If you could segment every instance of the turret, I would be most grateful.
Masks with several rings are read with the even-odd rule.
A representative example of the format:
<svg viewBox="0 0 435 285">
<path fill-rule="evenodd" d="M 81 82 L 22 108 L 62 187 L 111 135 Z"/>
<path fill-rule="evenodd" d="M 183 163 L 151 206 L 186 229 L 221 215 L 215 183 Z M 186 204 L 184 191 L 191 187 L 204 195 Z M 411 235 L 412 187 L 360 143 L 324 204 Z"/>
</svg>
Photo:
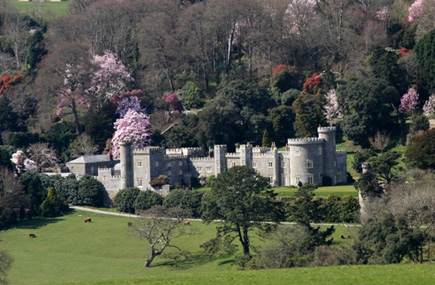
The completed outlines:
<svg viewBox="0 0 435 285">
<path fill-rule="evenodd" d="M 253 160 L 252 151 L 252 147 L 250 143 L 246 144 L 248 145 L 240 145 L 239 149 L 240 153 L 240 165 L 243 166 L 247 166 L 248 168 L 252 168 L 252 158 Z"/>
<path fill-rule="evenodd" d="M 216 176 L 221 173 L 227 169 L 226 160 L 226 156 L 227 150 L 226 145 L 215 145 L 214 147 L 215 167 L 215 174 Z"/>
<path fill-rule="evenodd" d="M 134 186 L 134 179 L 133 166 L 132 143 L 129 141 L 121 141 L 120 144 L 120 154 L 121 176 L 121 189 L 123 189 Z"/>
<path fill-rule="evenodd" d="M 323 152 L 323 158 L 324 176 L 329 176 L 331 179 L 333 185 L 337 184 L 336 183 L 336 138 L 335 140 L 336 134 L 336 127 L 319 127 L 318 129 L 319 139 L 324 139 Z"/>
</svg>

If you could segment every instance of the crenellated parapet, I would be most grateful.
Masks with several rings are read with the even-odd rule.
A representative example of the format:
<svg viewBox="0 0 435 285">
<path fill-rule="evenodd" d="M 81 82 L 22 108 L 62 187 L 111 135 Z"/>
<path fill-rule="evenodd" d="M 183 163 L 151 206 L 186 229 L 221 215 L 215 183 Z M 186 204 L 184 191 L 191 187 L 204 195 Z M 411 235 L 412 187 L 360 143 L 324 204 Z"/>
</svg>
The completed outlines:
<svg viewBox="0 0 435 285">
<path fill-rule="evenodd" d="M 269 151 L 270 152 L 264 153 L 254 153 L 253 158 L 272 158 L 274 157 L 274 153 Z"/>
<path fill-rule="evenodd" d="M 336 156 L 347 156 L 347 152 L 342 150 L 338 150 L 337 152 L 336 150 Z"/>
<path fill-rule="evenodd" d="M 156 146 L 147 146 L 147 147 L 136 149 L 133 150 L 133 154 L 165 154 L 165 148 Z"/>
<path fill-rule="evenodd" d="M 193 162 L 197 161 L 206 162 L 213 162 L 214 160 L 214 158 L 206 157 L 190 157 L 189 159 Z"/>
<path fill-rule="evenodd" d="M 226 153 L 226 158 L 240 158 L 240 153 Z"/>
<path fill-rule="evenodd" d="M 166 155 L 175 155 L 194 156 L 202 156 L 202 149 L 198 147 L 187 147 L 185 148 L 174 148 L 166 149 Z"/>
<path fill-rule="evenodd" d="M 312 137 L 310 138 L 302 138 L 288 139 L 288 145 L 291 146 L 309 145 L 316 144 L 323 144 L 325 140 L 322 138 L 316 138 Z"/>
<path fill-rule="evenodd" d="M 317 131 L 319 132 L 317 133 L 335 132 L 336 132 L 336 127 L 332 126 L 328 126 L 326 127 L 318 127 Z"/>
<path fill-rule="evenodd" d="M 253 153 L 263 153 L 270 152 L 271 148 L 269 147 L 261 147 L 257 146 L 253 148 Z"/>
</svg>

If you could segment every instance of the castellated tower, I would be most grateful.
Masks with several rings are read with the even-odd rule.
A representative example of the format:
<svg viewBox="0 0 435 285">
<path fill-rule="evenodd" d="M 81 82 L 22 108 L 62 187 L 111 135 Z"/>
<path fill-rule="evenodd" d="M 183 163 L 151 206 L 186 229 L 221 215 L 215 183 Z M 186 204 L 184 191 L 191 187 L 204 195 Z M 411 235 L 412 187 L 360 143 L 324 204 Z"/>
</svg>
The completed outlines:
<svg viewBox="0 0 435 285">
<path fill-rule="evenodd" d="M 299 138 L 297 139 L 288 139 L 288 143 L 290 155 L 290 168 L 291 172 L 290 183 L 292 185 L 297 186 L 299 182 L 304 183 L 308 183 L 322 185 L 322 178 L 324 174 L 324 160 L 323 156 L 324 140 L 319 138 Z"/>
<path fill-rule="evenodd" d="M 332 185 L 336 185 L 336 171 L 337 167 L 336 162 L 337 164 L 336 157 L 336 138 L 335 140 L 336 133 L 336 127 L 319 127 L 318 130 L 319 138 L 325 140 L 324 147 L 323 164 L 324 162 L 324 175 L 330 177 L 332 181 Z"/>
<path fill-rule="evenodd" d="M 132 143 L 129 141 L 121 141 L 120 144 L 120 155 L 121 177 L 121 189 L 123 189 L 134 186 L 133 162 L 132 149 Z"/>
<path fill-rule="evenodd" d="M 215 174 L 216 176 L 221 173 L 227 169 L 226 157 L 227 149 L 226 145 L 215 145 L 214 148 L 215 168 Z"/>
<path fill-rule="evenodd" d="M 252 168 L 252 164 L 253 156 L 252 151 L 252 147 L 249 143 L 246 145 L 240 145 L 239 149 L 240 153 L 240 165 L 243 166 L 247 166 L 248 168 Z"/>
</svg>

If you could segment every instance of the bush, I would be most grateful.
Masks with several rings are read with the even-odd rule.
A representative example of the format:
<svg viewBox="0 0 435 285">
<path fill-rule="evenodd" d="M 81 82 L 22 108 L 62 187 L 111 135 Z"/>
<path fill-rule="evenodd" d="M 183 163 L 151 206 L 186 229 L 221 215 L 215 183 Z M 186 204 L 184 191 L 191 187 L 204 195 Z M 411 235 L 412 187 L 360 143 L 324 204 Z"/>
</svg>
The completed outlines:
<svg viewBox="0 0 435 285">
<path fill-rule="evenodd" d="M 169 183 L 169 178 L 165 175 L 160 175 L 157 177 L 151 178 L 150 185 L 153 187 L 160 187 L 164 185 Z"/>
<path fill-rule="evenodd" d="M 136 213 L 140 213 L 140 211 L 147 210 L 156 205 L 162 205 L 163 203 L 163 197 L 159 194 L 156 192 L 149 190 L 145 190 L 147 191 L 142 191 L 138 194 L 134 203 L 135 214 Z"/>
<path fill-rule="evenodd" d="M 64 211 L 68 209 L 68 204 L 64 203 L 57 193 L 53 187 L 51 187 L 48 191 L 47 197 L 43 202 L 41 205 L 41 215 L 45 216 L 46 217 L 54 217 L 58 216 Z"/>
<path fill-rule="evenodd" d="M 8 137 L 9 143 L 9 144 L 14 146 L 17 148 L 27 148 L 29 145 L 40 142 L 39 134 L 37 133 L 23 132 L 11 132 Z"/>
<path fill-rule="evenodd" d="M 422 169 L 435 168 L 435 129 L 432 129 L 425 132 L 421 135 L 416 137 L 410 145 L 409 145 L 405 155 L 408 165 L 415 166 Z"/>
<path fill-rule="evenodd" d="M 135 213 L 135 202 L 141 190 L 135 187 L 129 187 L 131 188 L 126 188 L 119 191 L 116 195 L 113 200 L 114 205 L 118 211 L 122 212 L 131 213 Z"/>
<path fill-rule="evenodd" d="M 200 191 L 176 189 L 172 191 L 165 197 L 163 205 L 166 208 L 172 208 L 179 207 L 187 211 L 190 211 L 193 217 L 198 218 L 201 216 L 201 202 L 203 194 Z"/>
<path fill-rule="evenodd" d="M 90 175 L 85 175 L 79 180 L 78 194 L 79 198 L 77 202 L 80 205 L 99 206 L 103 204 L 103 191 L 101 183 Z"/>
<path fill-rule="evenodd" d="M 370 158 L 374 156 L 376 156 L 376 152 L 371 149 L 363 149 L 360 151 L 355 153 L 354 156 L 354 161 L 352 162 L 352 166 L 355 171 L 359 173 L 362 173 L 362 163 L 367 161 Z"/>
</svg>

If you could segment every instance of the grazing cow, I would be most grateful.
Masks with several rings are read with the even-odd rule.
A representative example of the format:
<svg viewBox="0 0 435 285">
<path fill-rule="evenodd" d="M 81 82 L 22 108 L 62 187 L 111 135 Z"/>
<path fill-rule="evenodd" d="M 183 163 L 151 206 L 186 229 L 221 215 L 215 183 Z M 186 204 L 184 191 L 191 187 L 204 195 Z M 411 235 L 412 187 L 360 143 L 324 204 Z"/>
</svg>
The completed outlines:
<svg viewBox="0 0 435 285">
<path fill-rule="evenodd" d="M 128 222 L 128 225 L 129 227 L 132 226 L 132 222 Z"/>
<path fill-rule="evenodd" d="M 349 235 L 348 234 L 347 239 L 351 239 L 353 238 Z"/>
<path fill-rule="evenodd" d="M 36 238 L 36 235 L 33 233 L 29 233 L 29 237 L 32 238 Z"/>
<path fill-rule="evenodd" d="M 91 218 L 89 217 L 84 219 L 84 223 L 90 222 L 89 223 L 91 222 Z"/>
<path fill-rule="evenodd" d="M 187 221 L 184 221 L 184 225 L 190 225 L 190 221 L 189 220 L 185 220 Z"/>
<path fill-rule="evenodd" d="M 343 235 L 340 236 L 341 239 L 345 239 L 346 237 Z"/>
</svg>

